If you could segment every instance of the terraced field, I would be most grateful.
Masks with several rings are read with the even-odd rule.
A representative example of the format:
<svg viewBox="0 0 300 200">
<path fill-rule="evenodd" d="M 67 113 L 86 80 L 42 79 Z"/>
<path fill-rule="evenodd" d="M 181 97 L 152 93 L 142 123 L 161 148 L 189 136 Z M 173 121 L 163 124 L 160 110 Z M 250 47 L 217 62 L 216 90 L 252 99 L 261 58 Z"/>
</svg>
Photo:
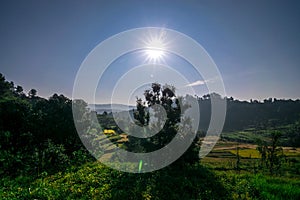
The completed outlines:
<svg viewBox="0 0 300 200">
<path fill-rule="evenodd" d="M 219 141 L 212 150 L 206 157 L 201 160 L 201 163 L 205 166 L 221 171 L 236 170 L 237 162 L 239 163 L 240 170 L 245 171 L 256 171 L 258 170 L 261 157 L 257 149 L 257 145 L 245 143 L 241 143 L 224 141 Z M 285 175 L 295 176 L 300 178 L 300 170 L 299 172 L 300 164 L 300 148 L 286 147 L 282 147 L 284 156 L 284 160 L 282 170 Z M 239 162 L 238 160 L 238 156 L 239 154 Z"/>
</svg>

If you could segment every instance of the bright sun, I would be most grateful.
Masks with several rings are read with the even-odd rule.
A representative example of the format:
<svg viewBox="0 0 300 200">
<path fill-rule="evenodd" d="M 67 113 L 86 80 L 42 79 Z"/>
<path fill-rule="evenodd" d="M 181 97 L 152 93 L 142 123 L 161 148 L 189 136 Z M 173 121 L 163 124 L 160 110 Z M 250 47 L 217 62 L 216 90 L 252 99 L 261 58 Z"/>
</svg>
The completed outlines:
<svg viewBox="0 0 300 200">
<path fill-rule="evenodd" d="M 162 35 L 158 35 L 160 36 L 150 36 L 146 42 L 145 40 L 145 48 L 144 53 L 146 57 L 146 61 L 155 63 L 159 61 L 162 61 L 166 55 L 166 44 Z"/>
<path fill-rule="evenodd" d="M 146 56 L 147 54 L 147 59 L 151 61 L 156 61 L 162 59 L 165 54 L 165 51 L 160 49 L 148 49 L 146 50 L 145 51 Z"/>
</svg>

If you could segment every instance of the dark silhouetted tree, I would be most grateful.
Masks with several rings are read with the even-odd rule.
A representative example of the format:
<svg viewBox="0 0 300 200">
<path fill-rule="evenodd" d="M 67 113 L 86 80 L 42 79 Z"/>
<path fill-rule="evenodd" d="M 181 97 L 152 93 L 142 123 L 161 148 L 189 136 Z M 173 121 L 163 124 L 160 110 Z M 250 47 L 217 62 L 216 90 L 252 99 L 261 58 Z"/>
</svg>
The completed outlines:
<svg viewBox="0 0 300 200">
<path fill-rule="evenodd" d="M 154 114 L 153 118 L 156 118 L 156 126 L 159 127 L 163 126 L 162 130 L 159 131 L 156 135 L 146 139 L 142 139 L 129 136 L 129 143 L 133 142 L 135 145 L 139 145 L 144 148 L 138 147 L 139 149 L 143 149 L 147 152 L 156 150 L 161 148 L 168 144 L 175 136 L 178 132 L 179 128 L 179 124 L 181 121 L 181 117 L 183 114 L 190 106 L 182 103 L 182 97 L 176 97 L 175 92 L 175 87 L 168 85 L 162 86 L 157 83 L 153 83 L 150 89 L 144 92 L 145 101 L 143 103 L 142 99 L 137 98 L 137 109 L 134 114 L 134 117 L 140 125 L 145 126 L 149 124 L 150 117 L 149 110 L 152 109 Z M 193 163 L 198 161 L 198 138 L 196 138 L 189 149 L 187 150 L 181 158 L 174 163 L 174 165 L 180 165 L 188 163 Z M 166 114 L 165 125 L 161 124 L 164 117 L 163 112 L 167 113 Z M 186 126 L 189 122 L 188 118 L 184 123 Z M 138 148 L 133 145 L 131 148 Z M 188 132 L 191 130 L 187 129 L 186 131 Z M 191 132 L 185 134 L 192 134 Z"/>
<path fill-rule="evenodd" d="M 31 89 L 28 94 L 29 98 L 35 98 L 37 94 L 37 90 L 35 89 Z"/>
</svg>

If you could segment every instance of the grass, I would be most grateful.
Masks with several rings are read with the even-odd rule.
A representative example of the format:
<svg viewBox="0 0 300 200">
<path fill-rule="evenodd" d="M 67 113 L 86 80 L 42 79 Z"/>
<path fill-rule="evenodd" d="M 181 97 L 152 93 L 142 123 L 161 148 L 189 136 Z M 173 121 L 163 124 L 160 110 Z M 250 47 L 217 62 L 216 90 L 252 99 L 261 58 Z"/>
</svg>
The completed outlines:
<svg viewBox="0 0 300 200">
<path fill-rule="evenodd" d="M 269 130 L 258 130 L 254 128 L 249 128 L 242 131 L 238 131 L 226 132 L 222 133 L 221 135 L 224 140 L 231 141 L 246 143 L 248 143 L 252 144 L 257 143 L 258 140 L 264 141 L 268 140 L 269 135 L 268 137 Z M 284 139 L 283 137 L 282 139 Z"/>
<path fill-rule="evenodd" d="M 284 148 L 284 154 L 287 156 L 292 157 L 296 157 L 300 156 L 300 148 Z"/>
<path fill-rule="evenodd" d="M 244 171 L 238 173 L 233 170 L 227 171 L 215 169 L 211 170 L 199 165 L 191 166 L 186 166 L 184 170 L 180 169 L 173 169 L 169 167 L 155 172 L 143 174 L 136 174 L 124 173 L 113 170 L 100 163 L 95 162 L 86 164 L 78 168 L 71 168 L 66 171 L 51 175 L 44 174 L 39 178 L 34 180 L 29 177 L 18 177 L 14 180 L 2 179 L 2 184 L 0 190 L 0 195 L 1 199 L 84 199 L 99 199 L 103 200 L 110 199 L 144 199 L 148 200 L 169 199 L 255 199 L 269 199 L 274 200 L 287 199 L 300 199 L 300 178 L 274 177 L 258 173 L 254 174 Z M 222 163 L 214 162 L 216 166 Z M 217 158 L 213 158 L 215 162 Z M 221 158 L 219 161 L 226 158 Z"/>
<path fill-rule="evenodd" d="M 263 134 L 255 134 L 254 132 L 246 131 L 234 131 L 236 132 L 232 132 L 222 133 L 222 138 L 229 141 L 236 141 L 248 143 L 254 143 L 258 140 L 264 140 L 265 138 Z"/>
<path fill-rule="evenodd" d="M 239 156 L 241 156 L 243 158 L 261 158 L 260 154 L 259 153 L 256 149 L 239 149 Z M 228 151 L 235 155 L 237 155 L 237 150 L 230 150 Z"/>
<path fill-rule="evenodd" d="M 168 167 L 154 172 L 142 174 L 133 174 L 120 172 L 109 168 L 98 162 L 92 162 L 77 167 L 71 166 L 64 171 L 51 175 L 44 173 L 38 178 L 34 179 L 29 176 L 20 176 L 13 180 L 5 177 L 1 177 L 0 188 L 0 199 L 83 199 L 144 199 L 148 200 L 169 199 L 259 199 L 284 200 L 295 199 L 300 199 L 300 149 L 290 148 L 283 148 L 288 161 L 283 164 L 280 176 L 273 176 L 269 175 L 259 168 L 259 159 L 260 157 L 255 145 L 239 143 L 240 166 L 238 171 L 236 168 L 236 150 L 237 142 L 219 141 L 211 153 L 202 159 L 200 165 L 188 166 L 188 165 L 183 168 L 174 168 Z M 104 155 L 110 157 L 109 153 Z M 113 140 L 118 140 L 116 136 Z"/>
<path fill-rule="evenodd" d="M 78 169 L 62 172 L 49 176 L 46 175 L 36 180 L 30 180 L 30 184 L 26 183 L 28 180 L 20 177 L 21 182 L 12 181 L 6 180 L 6 185 L 0 189 L 1 199 L 227 199 L 228 194 L 224 189 L 218 178 L 212 173 L 206 169 L 200 166 L 187 166 L 184 171 L 180 170 L 181 173 L 176 169 L 169 167 L 155 172 L 143 174 L 137 174 L 123 173 L 109 168 L 99 163 L 95 162 L 84 165 Z M 214 191 L 214 188 L 218 188 L 220 191 Z"/>
<path fill-rule="evenodd" d="M 287 199 L 285 200 L 300 199 L 300 153 L 299 148 L 283 148 L 286 159 L 282 166 L 282 169 L 278 172 L 280 176 L 274 176 L 268 175 L 267 171 L 259 167 L 259 162 L 260 156 L 254 145 L 244 144 L 239 144 L 240 166 L 238 171 L 236 167 L 237 159 L 236 157 L 237 151 L 236 152 L 237 142 L 228 142 L 220 141 L 215 147 L 214 149 L 208 156 L 201 160 L 201 163 L 208 168 L 213 170 L 216 176 L 220 178 L 223 185 L 230 194 L 230 199 L 261 199 L 276 200 Z"/>
<path fill-rule="evenodd" d="M 258 199 L 279 200 L 284 199 L 289 200 L 300 199 L 300 179 L 294 179 L 279 177 L 270 177 L 265 175 L 259 174 L 254 175 L 247 173 L 242 174 L 238 174 L 231 172 L 217 172 L 218 175 L 222 180 L 227 190 L 230 191 L 231 197 L 233 199 Z"/>
</svg>

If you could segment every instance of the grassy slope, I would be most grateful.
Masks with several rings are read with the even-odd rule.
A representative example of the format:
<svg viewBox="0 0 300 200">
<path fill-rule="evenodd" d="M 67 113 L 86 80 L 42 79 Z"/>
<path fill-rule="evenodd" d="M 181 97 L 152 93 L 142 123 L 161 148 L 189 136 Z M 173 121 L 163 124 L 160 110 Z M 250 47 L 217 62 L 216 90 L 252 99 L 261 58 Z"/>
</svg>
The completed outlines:
<svg viewBox="0 0 300 200">
<path fill-rule="evenodd" d="M 1 199 L 300 199 L 300 182 L 299 178 L 274 177 L 258 174 L 253 174 L 246 171 L 237 172 L 233 170 L 216 169 L 210 170 L 199 165 L 182 169 L 166 168 L 155 172 L 144 174 L 132 174 L 119 172 L 108 168 L 102 164 L 98 163 L 89 163 L 77 168 L 71 168 L 66 171 L 51 175 L 44 174 L 40 179 L 33 180 L 28 177 L 19 177 L 14 180 L 2 179 L 2 184 L 5 184 L 0 188 Z M 213 165 L 219 165 L 215 161 Z"/>
<path fill-rule="evenodd" d="M 259 154 L 255 149 L 256 145 L 239 143 L 240 148 L 239 153 L 241 157 L 240 171 L 235 171 L 236 163 L 236 150 L 237 144 L 234 142 L 220 142 L 217 144 L 212 152 L 208 156 L 201 160 L 201 165 L 193 166 L 182 169 L 166 168 L 152 173 L 142 174 L 131 174 L 119 172 L 111 169 L 99 163 L 88 163 L 78 167 L 70 166 L 66 171 L 51 175 L 43 174 L 39 179 L 33 179 L 29 177 L 19 177 L 14 180 L 10 180 L 7 178 L 2 178 L 0 188 L 0 199 L 300 199 L 300 149 L 285 148 L 284 151 L 288 159 L 294 161 L 285 163 L 280 177 L 274 177 L 266 175 L 262 175 L 258 165 L 259 159 Z M 239 137 L 253 138 L 248 131 Z"/>
<path fill-rule="evenodd" d="M 78 169 L 41 178 L 34 180 L 28 185 L 28 181 L 25 177 L 12 181 L 6 181 L 6 185 L 1 189 L 2 199 L 228 199 L 228 194 L 223 186 L 215 175 L 206 169 L 200 166 L 186 168 L 185 170 L 179 169 L 166 168 L 162 170 L 151 173 L 143 174 L 134 174 L 124 173 L 112 170 L 99 163 L 90 163 L 83 166 Z M 218 187 L 218 191 L 213 191 Z"/>
</svg>

